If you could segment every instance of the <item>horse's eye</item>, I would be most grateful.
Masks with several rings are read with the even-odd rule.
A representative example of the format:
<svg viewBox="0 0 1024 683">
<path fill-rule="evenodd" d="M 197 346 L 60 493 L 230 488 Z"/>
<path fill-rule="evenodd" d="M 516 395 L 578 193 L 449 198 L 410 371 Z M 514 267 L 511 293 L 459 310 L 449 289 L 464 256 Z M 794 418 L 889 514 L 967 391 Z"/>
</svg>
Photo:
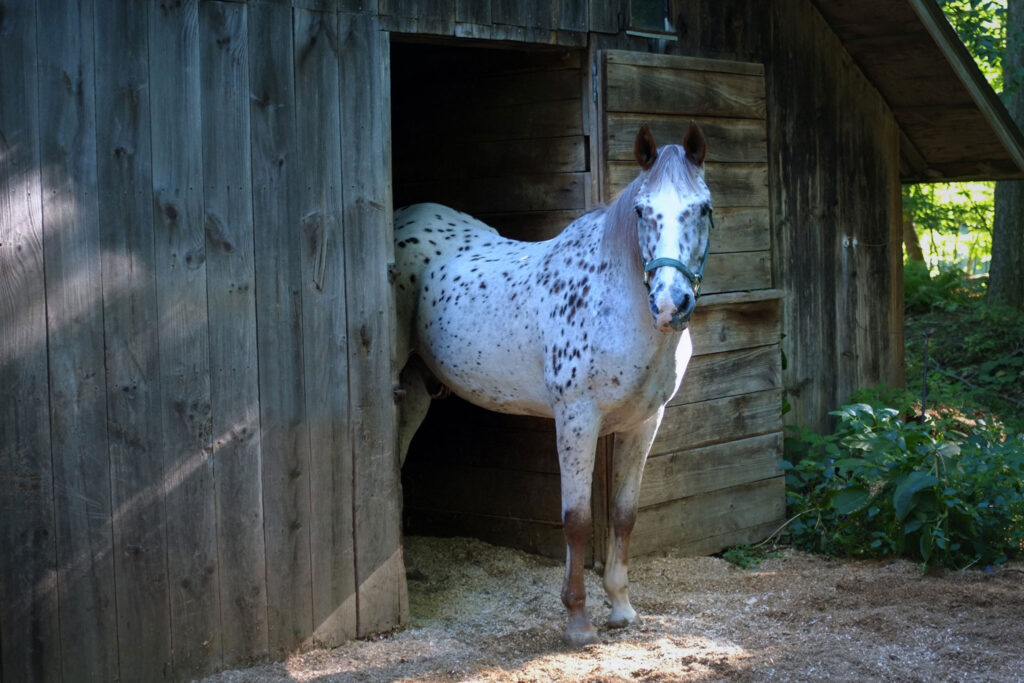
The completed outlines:
<svg viewBox="0 0 1024 683">
<path fill-rule="evenodd" d="M 642 218 L 643 212 L 642 213 L 642 209 L 639 205 L 635 207 L 635 212 L 638 218 Z"/>
</svg>

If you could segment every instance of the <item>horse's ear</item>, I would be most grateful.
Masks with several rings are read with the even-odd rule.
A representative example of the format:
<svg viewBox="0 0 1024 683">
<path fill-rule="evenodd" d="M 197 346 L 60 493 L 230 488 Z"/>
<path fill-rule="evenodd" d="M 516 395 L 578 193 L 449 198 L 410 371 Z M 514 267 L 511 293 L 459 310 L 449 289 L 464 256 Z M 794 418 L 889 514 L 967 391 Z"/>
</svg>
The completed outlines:
<svg viewBox="0 0 1024 683">
<path fill-rule="evenodd" d="M 691 122 L 683 141 L 683 146 L 686 151 L 687 158 L 693 163 L 698 166 L 702 166 L 706 157 L 707 145 L 706 140 L 702 132 L 695 122 Z"/>
<path fill-rule="evenodd" d="M 657 148 L 652 134 L 649 128 L 648 124 L 644 123 L 639 130 L 634 145 L 634 154 L 637 162 L 642 169 L 646 171 L 652 167 L 657 157 Z"/>
</svg>

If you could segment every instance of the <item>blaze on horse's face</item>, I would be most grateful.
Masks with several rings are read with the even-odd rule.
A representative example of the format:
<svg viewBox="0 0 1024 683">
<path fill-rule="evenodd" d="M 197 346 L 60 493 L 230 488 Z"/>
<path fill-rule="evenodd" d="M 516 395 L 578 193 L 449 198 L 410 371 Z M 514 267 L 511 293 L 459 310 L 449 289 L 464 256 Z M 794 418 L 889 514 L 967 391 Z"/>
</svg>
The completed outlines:
<svg viewBox="0 0 1024 683">
<path fill-rule="evenodd" d="M 639 247 L 649 289 L 649 305 L 656 326 L 662 333 L 685 330 L 695 307 L 710 233 L 712 208 L 710 193 L 704 179 L 705 138 L 697 126 L 691 123 L 682 147 L 670 145 L 658 151 L 646 123 L 639 131 L 634 149 L 638 163 L 647 173 L 636 195 L 635 202 Z M 689 273 L 672 264 L 674 260 L 685 267 Z"/>
</svg>

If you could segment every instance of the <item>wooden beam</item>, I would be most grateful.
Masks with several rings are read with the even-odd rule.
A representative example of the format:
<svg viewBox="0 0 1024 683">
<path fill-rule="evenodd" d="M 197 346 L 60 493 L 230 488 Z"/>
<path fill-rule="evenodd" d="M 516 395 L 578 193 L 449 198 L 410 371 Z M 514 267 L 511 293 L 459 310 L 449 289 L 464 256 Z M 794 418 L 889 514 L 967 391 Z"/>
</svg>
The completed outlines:
<svg viewBox="0 0 1024 683">
<path fill-rule="evenodd" d="M 1014 121 L 981 73 L 970 54 L 949 23 L 938 4 L 930 0 L 907 0 L 918 16 L 960 80 L 987 118 L 993 129 L 1020 170 L 1024 174 L 1024 135 Z"/>
</svg>

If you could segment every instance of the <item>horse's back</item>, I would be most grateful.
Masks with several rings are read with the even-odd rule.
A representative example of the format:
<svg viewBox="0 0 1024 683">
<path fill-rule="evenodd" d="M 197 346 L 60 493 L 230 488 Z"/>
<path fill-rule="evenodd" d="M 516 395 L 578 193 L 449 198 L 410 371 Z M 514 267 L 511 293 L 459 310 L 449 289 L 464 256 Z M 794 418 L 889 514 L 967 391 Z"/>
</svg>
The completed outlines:
<svg viewBox="0 0 1024 683">
<path fill-rule="evenodd" d="M 550 412 L 544 389 L 543 358 L 536 342 L 538 337 L 535 304 L 529 290 L 533 285 L 533 266 L 541 245 L 506 239 L 480 220 L 439 204 L 418 204 L 395 212 L 396 263 L 400 271 L 398 286 L 399 337 L 407 346 L 398 350 L 406 355 L 415 351 L 440 379 L 465 398 L 490 409 L 533 414 Z"/>
</svg>

